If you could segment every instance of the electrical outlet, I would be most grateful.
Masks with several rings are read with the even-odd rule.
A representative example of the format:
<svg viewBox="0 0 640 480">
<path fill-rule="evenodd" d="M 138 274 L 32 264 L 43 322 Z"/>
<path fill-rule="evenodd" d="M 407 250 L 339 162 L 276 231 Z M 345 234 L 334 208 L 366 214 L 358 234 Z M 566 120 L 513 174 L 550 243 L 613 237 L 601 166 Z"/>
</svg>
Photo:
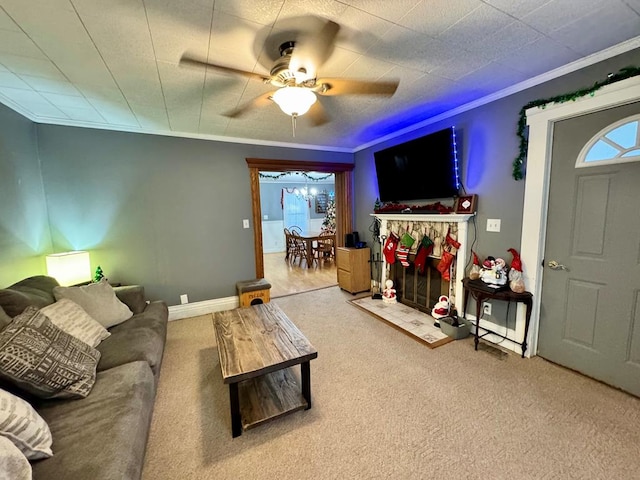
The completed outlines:
<svg viewBox="0 0 640 480">
<path fill-rule="evenodd" d="M 490 316 L 492 313 L 492 306 L 491 304 L 487 302 L 483 302 L 483 313 Z"/>
<path fill-rule="evenodd" d="M 499 219 L 487 219 L 487 224 L 486 231 L 491 232 L 500 232 L 501 228 L 501 220 Z"/>
<path fill-rule="evenodd" d="M 179 296 L 181 297 L 180 298 L 181 304 L 185 304 L 189 303 L 188 296 L 187 294 L 183 294 Z"/>
</svg>

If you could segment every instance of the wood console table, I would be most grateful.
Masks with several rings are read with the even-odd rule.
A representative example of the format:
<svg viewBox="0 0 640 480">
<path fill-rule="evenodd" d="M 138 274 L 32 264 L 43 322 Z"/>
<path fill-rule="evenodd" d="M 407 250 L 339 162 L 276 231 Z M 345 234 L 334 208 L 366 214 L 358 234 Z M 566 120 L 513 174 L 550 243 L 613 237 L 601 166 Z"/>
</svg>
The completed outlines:
<svg viewBox="0 0 640 480">
<path fill-rule="evenodd" d="M 508 289 L 493 291 L 488 290 L 492 287 L 476 283 L 482 281 L 465 278 L 462 281 L 464 289 L 464 300 L 463 305 L 464 313 L 466 313 L 467 305 L 469 294 L 476 300 L 476 312 L 475 335 L 474 342 L 476 351 L 478 347 L 479 338 L 492 334 L 511 341 L 522 347 L 522 357 L 524 357 L 527 346 L 527 339 L 532 307 L 532 302 L 533 296 L 530 292 L 516 293 Z M 501 300 L 509 302 L 513 301 L 517 303 L 520 302 L 526 304 L 526 317 L 523 341 L 519 342 L 506 336 L 482 327 L 485 332 L 483 335 L 479 335 L 479 324 L 482 308 L 482 304 L 484 300 Z"/>
<path fill-rule="evenodd" d="M 245 430 L 294 411 L 311 408 L 310 369 L 310 360 L 317 358 L 317 351 L 278 306 L 272 303 L 267 303 L 215 313 L 213 321 L 222 375 L 225 384 L 229 384 L 232 436 L 237 437 Z M 301 389 L 290 367 L 301 364 Z"/>
</svg>

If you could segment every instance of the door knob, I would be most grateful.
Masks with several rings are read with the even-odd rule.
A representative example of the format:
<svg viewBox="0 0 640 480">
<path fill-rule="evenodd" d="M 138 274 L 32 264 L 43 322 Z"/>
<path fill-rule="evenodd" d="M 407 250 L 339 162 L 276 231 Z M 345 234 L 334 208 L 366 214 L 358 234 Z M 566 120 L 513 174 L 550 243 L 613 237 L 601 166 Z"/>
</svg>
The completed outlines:
<svg viewBox="0 0 640 480">
<path fill-rule="evenodd" d="M 554 270 L 569 270 L 565 265 L 561 264 L 554 260 L 550 260 L 548 264 L 549 267 Z"/>
</svg>

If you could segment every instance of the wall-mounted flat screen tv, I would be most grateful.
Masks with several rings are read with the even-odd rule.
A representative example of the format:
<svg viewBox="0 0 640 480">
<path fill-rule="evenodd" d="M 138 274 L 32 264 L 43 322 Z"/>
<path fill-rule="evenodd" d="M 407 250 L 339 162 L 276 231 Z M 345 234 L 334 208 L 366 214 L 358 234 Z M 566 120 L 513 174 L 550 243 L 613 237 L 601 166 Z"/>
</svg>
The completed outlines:
<svg viewBox="0 0 640 480">
<path fill-rule="evenodd" d="M 458 195 L 459 188 L 454 141 L 455 132 L 453 128 L 448 128 L 374 153 L 375 162 L 379 191 L 379 199 L 383 202 L 398 202 L 412 200 L 425 200 L 450 198 Z"/>
</svg>

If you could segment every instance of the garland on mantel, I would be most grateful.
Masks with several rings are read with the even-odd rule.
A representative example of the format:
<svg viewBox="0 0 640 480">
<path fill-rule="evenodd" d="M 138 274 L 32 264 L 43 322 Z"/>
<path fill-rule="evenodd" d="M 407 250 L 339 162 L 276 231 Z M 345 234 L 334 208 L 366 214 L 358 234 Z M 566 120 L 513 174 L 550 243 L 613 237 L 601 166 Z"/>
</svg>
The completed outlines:
<svg viewBox="0 0 640 480">
<path fill-rule="evenodd" d="M 524 176 L 524 164 L 526 157 L 528 146 L 528 140 L 526 137 L 526 110 L 535 107 L 545 108 L 550 103 L 558 104 L 576 100 L 587 95 L 594 96 L 595 92 L 604 86 L 636 76 L 640 74 L 640 67 L 629 66 L 621 69 L 617 74 L 609 74 L 606 80 L 596 82 L 593 86 L 545 99 L 540 99 L 532 101 L 523 106 L 519 113 L 519 119 L 517 133 L 519 140 L 519 154 L 512 164 L 513 168 L 512 175 L 515 180 L 521 180 Z"/>
<path fill-rule="evenodd" d="M 259 178 L 278 179 L 282 178 L 290 174 L 301 175 L 307 179 L 313 181 L 320 181 L 328 179 L 333 175 L 332 173 L 319 177 L 314 177 L 305 172 L 285 172 L 278 174 L 267 174 L 259 172 Z"/>
</svg>

